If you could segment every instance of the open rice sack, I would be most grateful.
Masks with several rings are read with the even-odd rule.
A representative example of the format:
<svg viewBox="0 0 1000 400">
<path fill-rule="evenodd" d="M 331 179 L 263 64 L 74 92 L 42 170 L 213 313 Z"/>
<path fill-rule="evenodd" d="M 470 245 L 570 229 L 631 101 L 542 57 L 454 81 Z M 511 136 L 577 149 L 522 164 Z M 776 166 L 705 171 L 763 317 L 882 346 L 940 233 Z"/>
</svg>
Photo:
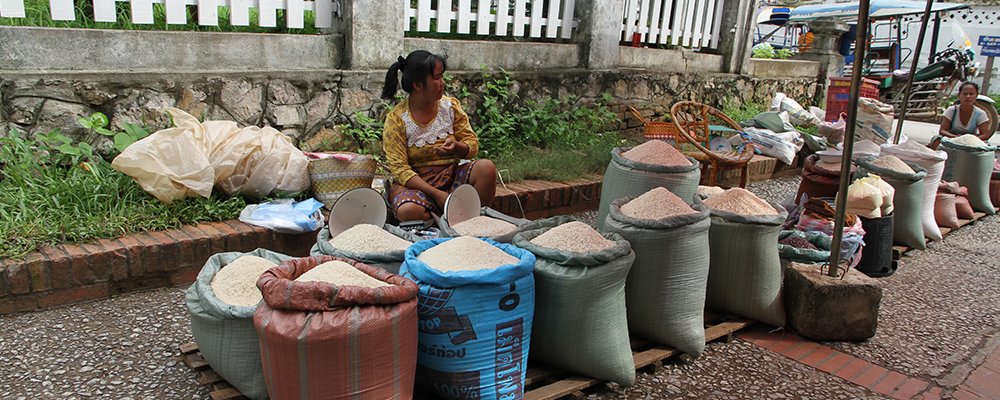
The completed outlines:
<svg viewBox="0 0 1000 400">
<path fill-rule="evenodd" d="M 437 220 L 440 230 L 440 238 L 467 236 L 485 238 L 503 243 L 510 243 L 514 236 L 530 223 L 530 220 L 510 216 L 488 207 L 483 207 L 480 216 L 472 218 L 455 225 L 450 225 L 446 218 L 441 218 Z"/>
<path fill-rule="evenodd" d="M 532 343 L 530 358 L 555 367 L 598 379 L 612 381 L 628 387 L 635 381 L 635 366 L 630 345 L 626 311 L 625 282 L 635 257 L 628 242 L 616 233 L 601 233 L 571 217 L 560 216 L 537 222 L 539 229 L 522 232 L 515 236 L 513 244 L 534 254 L 537 258 L 534 271 L 535 285 L 535 311 L 531 336 Z"/>
<path fill-rule="evenodd" d="M 819 157 L 814 154 L 806 158 L 803 165 L 802 172 L 802 179 L 795 198 L 795 203 L 798 203 L 803 194 L 807 194 L 809 198 L 828 197 L 834 197 L 839 189 L 839 180 L 840 170 L 835 171 L 823 168 L 819 165 Z"/>
<path fill-rule="evenodd" d="M 418 303 L 419 321 L 419 347 L 417 373 L 420 383 L 445 399 L 484 399 L 493 400 L 523 397 L 534 308 L 534 280 L 532 272 L 536 259 L 532 253 L 512 245 L 468 236 L 454 238 L 441 238 L 417 242 L 408 249 L 401 273 L 416 282 L 419 287 Z"/>
<path fill-rule="evenodd" d="M 681 153 L 665 142 L 653 140 L 632 148 L 615 148 L 611 150 L 612 158 L 603 177 L 601 195 L 596 222 L 598 230 L 602 229 L 612 202 L 617 199 L 625 197 L 637 197 L 656 187 L 666 188 L 689 204 L 693 203 L 701 177 L 700 162 Z M 668 156 L 663 160 L 658 160 L 659 164 L 652 164 L 628 158 L 622 155 L 636 149 L 643 152 L 655 150 L 659 150 Z M 681 154 L 688 164 L 684 163 L 676 154 Z M 629 155 L 641 159 L 649 159 L 641 156 Z M 669 162 L 674 165 L 662 165 Z M 648 148 L 639 149 L 641 145 Z"/>
<path fill-rule="evenodd" d="M 710 255 L 710 268 L 708 280 L 706 302 L 708 308 L 717 311 L 730 313 L 766 323 L 778 327 L 785 326 L 785 312 L 782 300 L 782 271 L 777 244 L 781 227 L 787 216 L 787 211 L 776 203 L 768 203 L 775 213 L 771 215 L 757 215 L 739 214 L 719 209 L 711 209 L 711 226 L 709 231 Z"/>
<path fill-rule="evenodd" d="M 963 144 L 966 139 L 960 138 L 953 139 L 943 138 L 940 146 L 948 155 L 942 179 L 946 181 L 956 181 L 963 186 L 968 187 L 969 194 L 968 199 L 974 210 L 991 215 L 995 214 L 996 210 L 989 199 L 989 187 L 993 166 L 996 158 L 995 147 L 984 143 L 980 146 Z"/>
<path fill-rule="evenodd" d="M 924 192 L 925 188 L 923 181 L 927 172 L 917 164 L 905 162 L 891 155 L 887 155 L 876 158 L 868 157 L 857 160 L 859 167 L 856 175 L 876 174 L 895 189 L 893 200 L 894 204 L 893 237 L 895 243 L 918 249 L 926 249 L 926 244 L 923 226 L 924 202 Z M 933 203 L 931 206 L 931 213 L 933 213 Z"/>
<path fill-rule="evenodd" d="M 922 224 L 925 236 L 933 240 L 942 240 L 942 235 L 934 215 L 934 205 L 938 186 L 944 170 L 948 154 L 941 150 L 932 150 L 912 139 L 898 145 L 886 144 L 882 146 L 882 155 L 894 155 L 903 161 L 913 163 L 925 169 L 927 173 L 923 181 L 924 186 L 923 193 Z"/>
<path fill-rule="evenodd" d="M 249 399 L 268 398 L 261 362 L 258 336 L 253 323 L 253 317 L 262 296 L 254 283 L 264 271 L 292 258 L 285 255 L 262 249 L 258 249 L 248 253 L 230 252 L 215 254 L 208 259 L 195 281 L 185 292 L 185 300 L 190 316 L 192 334 L 202 355 L 217 373 Z"/>
<path fill-rule="evenodd" d="M 832 237 L 821 232 L 811 231 L 808 232 L 795 230 L 781 230 L 778 236 L 778 249 L 780 258 L 794 262 L 807 263 L 823 263 L 829 261 L 832 243 Z"/>
<path fill-rule="evenodd" d="M 709 271 L 709 229 L 708 210 L 698 199 L 693 206 L 687 206 L 678 198 L 679 204 L 673 205 L 681 209 L 677 215 L 654 219 L 632 217 L 621 210 L 634 199 L 627 197 L 612 202 L 605 223 L 605 231 L 618 234 L 630 242 L 636 257 L 628 277 L 625 289 L 629 330 L 633 334 L 667 344 L 690 355 L 699 356 L 705 347 L 704 318 L 706 287 Z"/>
<path fill-rule="evenodd" d="M 267 271 L 256 281 L 265 299 L 254 315 L 254 323 L 260 339 L 261 359 L 270 399 L 341 399 L 352 398 L 369 399 L 412 398 L 417 351 L 417 286 L 410 280 L 352 260 L 327 255 L 293 259 Z"/>
<path fill-rule="evenodd" d="M 331 237 L 329 227 L 325 224 L 317 235 L 317 242 L 310 250 L 311 256 L 325 255 L 352 259 L 397 274 L 404 259 L 405 250 L 414 242 L 420 240 L 419 237 L 398 227 L 387 224 L 381 227 L 365 224 L 359 224 L 341 233 L 335 238 Z"/>
</svg>

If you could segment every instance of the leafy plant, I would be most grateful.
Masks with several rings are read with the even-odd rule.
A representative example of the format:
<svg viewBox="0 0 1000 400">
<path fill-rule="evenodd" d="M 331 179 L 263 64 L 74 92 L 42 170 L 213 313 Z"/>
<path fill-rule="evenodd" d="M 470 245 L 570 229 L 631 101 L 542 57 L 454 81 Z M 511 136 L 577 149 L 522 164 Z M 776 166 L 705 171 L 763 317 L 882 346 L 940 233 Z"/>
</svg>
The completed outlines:
<svg viewBox="0 0 1000 400">
<path fill-rule="evenodd" d="M 124 131 L 120 132 L 115 132 L 106 128 L 110 122 L 104 113 L 97 112 L 86 118 L 78 118 L 77 123 L 83 127 L 101 135 L 113 138 L 114 147 L 118 153 L 123 152 L 128 146 L 141 139 L 149 135 L 149 132 L 145 129 L 130 123 L 124 123 Z"/>
<path fill-rule="evenodd" d="M 383 163 L 385 158 L 381 145 L 381 141 L 384 123 L 381 119 L 370 117 L 367 113 L 358 111 L 354 114 L 349 124 L 343 126 L 342 131 L 352 139 L 357 145 L 359 153 L 372 155 L 379 163 Z"/>
<path fill-rule="evenodd" d="M 774 57 L 777 59 L 787 59 L 791 58 L 794 54 L 792 51 L 784 48 L 780 49 L 777 49 L 774 53 Z"/>
<path fill-rule="evenodd" d="M 752 58 L 771 59 L 775 58 L 775 49 L 768 43 L 763 43 L 753 46 L 751 56 Z"/>
</svg>

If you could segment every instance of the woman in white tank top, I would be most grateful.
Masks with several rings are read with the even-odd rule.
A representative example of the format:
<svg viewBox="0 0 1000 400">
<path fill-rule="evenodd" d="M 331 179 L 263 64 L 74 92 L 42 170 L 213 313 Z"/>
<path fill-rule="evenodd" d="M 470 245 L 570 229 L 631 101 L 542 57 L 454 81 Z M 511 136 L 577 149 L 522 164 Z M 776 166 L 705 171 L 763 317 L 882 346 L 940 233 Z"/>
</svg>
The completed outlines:
<svg viewBox="0 0 1000 400">
<path fill-rule="evenodd" d="M 931 139 L 930 148 L 936 148 L 942 137 L 952 138 L 967 134 L 975 135 L 984 141 L 988 141 L 994 133 L 989 131 L 990 122 L 989 116 L 982 110 L 974 105 L 979 94 L 979 86 L 973 82 L 965 82 L 960 85 L 959 97 L 959 103 L 945 110 L 939 130 L 939 135 Z"/>
</svg>

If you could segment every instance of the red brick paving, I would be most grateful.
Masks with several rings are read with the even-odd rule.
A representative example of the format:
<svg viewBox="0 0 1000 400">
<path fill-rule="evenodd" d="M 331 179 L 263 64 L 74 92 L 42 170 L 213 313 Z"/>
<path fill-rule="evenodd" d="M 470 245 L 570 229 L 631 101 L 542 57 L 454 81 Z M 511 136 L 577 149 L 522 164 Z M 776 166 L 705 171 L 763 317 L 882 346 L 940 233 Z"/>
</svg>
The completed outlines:
<svg viewBox="0 0 1000 400">
<path fill-rule="evenodd" d="M 953 398 L 957 400 L 973 400 L 1000 399 L 1000 347 L 992 352 L 979 367 L 973 370 L 965 381 L 956 388 L 944 388 L 917 377 L 912 377 L 897 371 L 893 371 L 822 344 L 805 339 L 788 332 L 769 333 L 761 327 L 741 331 L 736 336 L 755 345 L 848 381 L 877 393 L 897 399 L 930 399 Z"/>
</svg>

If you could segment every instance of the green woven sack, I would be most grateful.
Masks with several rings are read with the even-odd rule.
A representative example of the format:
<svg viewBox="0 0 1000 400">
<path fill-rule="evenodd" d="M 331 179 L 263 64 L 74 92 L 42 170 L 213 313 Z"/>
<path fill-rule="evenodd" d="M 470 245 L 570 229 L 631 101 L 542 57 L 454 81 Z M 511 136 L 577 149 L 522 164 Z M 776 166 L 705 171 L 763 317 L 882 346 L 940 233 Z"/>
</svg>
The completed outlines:
<svg viewBox="0 0 1000 400">
<path fill-rule="evenodd" d="M 691 165 L 687 166 L 671 167 L 647 164 L 638 162 L 625 158 L 620 154 L 632 148 L 614 148 L 611 152 L 612 159 L 609 164 L 603 177 L 602 189 L 596 223 L 598 228 L 603 228 L 612 202 L 620 198 L 629 197 L 635 198 L 657 187 L 663 187 L 669 190 L 689 204 L 693 203 L 700 180 L 700 163 L 695 159 L 688 157 Z"/>
<path fill-rule="evenodd" d="M 519 232 L 523 231 L 525 226 L 532 222 L 526 219 L 518 218 L 507 215 L 488 207 L 482 207 L 481 215 L 511 223 L 518 227 L 514 231 L 500 236 L 488 237 L 489 239 L 503 243 L 510 243 L 515 235 Z M 437 222 L 440 229 L 440 237 L 454 237 L 461 236 L 450 225 L 446 218 L 438 218 Z"/>
<path fill-rule="evenodd" d="M 605 238 L 616 242 L 613 248 L 597 252 L 587 253 L 564 251 L 535 245 L 529 241 L 557 226 L 575 221 L 573 217 L 556 217 L 532 223 L 534 229 L 519 233 L 514 238 L 513 244 L 537 255 L 534 272 L 535 286 L 535 310 L 531 336 L 530 359 L 597 379 L 612 381 L 628 387 L 635 381 L 634 362 L 630 346 L 626 311 L 625 282 L 635 257 L 628 242 L 619 235 L 611 233 L 602 234 Z"/>
<path fill-rule="evenodd" d="M 310 256 L 326 255 L 346 258 L 356 260 L 369 265 L 381 268 L 393 274 L 398 274 L 400 267 L 403 263 L 405 250 L 384 252 L 368 252 L 358 253 L 335 248 L 330 242 L 332 238 L 328 226 L 324 225 L 317 235 L 317 243 L 310 249 Z M 393 225 L 386 224 L 382 228 L 391 234 L 404 239 L 410 242 L 420 241 L 420 237 Z"/>
<path fill-rule="evenodd" d="M 870 156 L 856 160 L 859 167 L 855 174 L 859 177 L 874 174 L 878 176 L 893 187 L 895 191 L 893 198 L 894 215 L 893 226 L 893 242 L 917 249 L 926 249 L 926 243 L 923 226 L 923 212 L 925 205 L 924 194 L 926 189 L 923 180 L 926 175 L 926 170 L 915 163 L 903 161 L 915 171 L 914 173 L 901 173 L 871 164 L 875 157 Z"/>
<path fill-rule="evenodd" d="M 719 210 L 711 210 L 710 246 L 711 254 L 707 291 L 707 307 L 713 310 L 737 315 L 779 327 L 785 325 L 785 313 L 782 301 L 782 270 L 777 245 L 778 234 L 787 216 L 787 211 L 776 203 L 770 203 L 780 214 L 771 216 L 743 216 Z"/>
<path fill-rule="evenodd" d="M 778 236 L 779 241 L 790 238 L 800 238 L 806 240 L 816 246 L 817 250 L 798 248 L 784 244 L 778 243 L 779 258 L 795 262 L 810 263 L 820 263 L 828 261 L 830 257 L 830 250 L 832 242 L 832 237 L 821 232 L 813 231 L 806 232 L 795 230 L 781 230 Z"/>
<path fill-rule="evenodd" d="M 940 148 L 948 153 L 942 180 L 952 182 L 957 181 L 960 185 L 968 188 L 968 199 L 970 204 L 975 211 L 983 212 L 990 216 L 997 213 L 989 198 L 989 183 L 996 155 L 994 146 L 978 147 L 971 147 L 953 143 L 946 139 L 942 139 Z"/>
<path fill-rule="evenodd" d="M 200 272 L 195 282 L 185 291 L 185 299 L 190 315 L 192 333 L 202 355 L 217 373 L 249 399 L 263 399 L 268 397 L 262 368 L 258 338 L 253 321 L 253 315 L 257 306 L 243 307 L 226 304 L 216 297 L 211 287 L 211 281 L 224 266 L 245 255 L 257 256 L 279 264 L 292 258 L 288 256 L 263 249 L 258 249 L 248 253 L 230 252 L 216 254 L 210 257 Z"/>
<path fill-rule="evenodd" d="M 700 355 L 705 346 L 704 316 L 706 288 L 709 271 L 709 211 L 698 199 L 692 206 L 697 213 L 664 218 L 660 220 L 645 220 L 628 217 L 621 212 L 621 206 L 630 201 L 630 196 L 612 202 L 605 223 L 605 231 L 619 234 L 631 243 L 636 259 L 629 274 L 626 286 L 626 300 L 629 328 L 632 334 L 664 343 L 693 356 Z"/>
</svg>

